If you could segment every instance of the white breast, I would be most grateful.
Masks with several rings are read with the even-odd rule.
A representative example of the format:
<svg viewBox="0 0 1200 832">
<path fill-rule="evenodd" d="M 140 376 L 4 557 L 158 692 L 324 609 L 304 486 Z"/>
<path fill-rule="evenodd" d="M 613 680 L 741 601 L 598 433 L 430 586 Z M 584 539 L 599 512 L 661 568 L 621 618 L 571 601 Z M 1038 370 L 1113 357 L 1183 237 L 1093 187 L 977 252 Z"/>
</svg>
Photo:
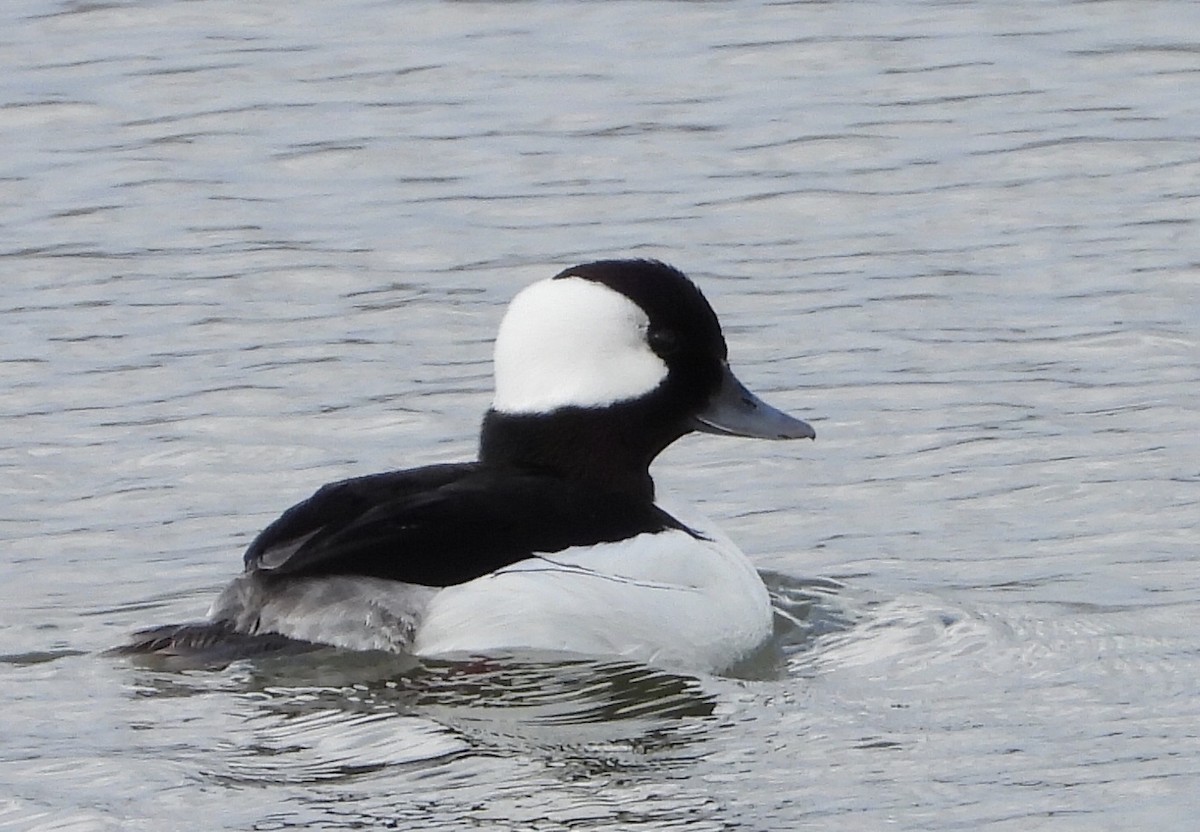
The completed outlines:
<svg viewBox="0 0 1200 832">
<path fill-rule="evenodd" d="M 762 644 L 771 633 L 772 615 L 768 594 L 753 566 L 730 540 L 715 529 L 704 528 L 705 541 L 678 530 L 644 534 L 618 543 L 571 549 L 522 561 L 470 582 L 442 590 L 430 600 L 418 627 L 412 650 L 418 655 L 479 654 L 518 649 L 560 651 L 624 657 L 662 667 L 717 672 L 727 668 Z"/>
</svg>

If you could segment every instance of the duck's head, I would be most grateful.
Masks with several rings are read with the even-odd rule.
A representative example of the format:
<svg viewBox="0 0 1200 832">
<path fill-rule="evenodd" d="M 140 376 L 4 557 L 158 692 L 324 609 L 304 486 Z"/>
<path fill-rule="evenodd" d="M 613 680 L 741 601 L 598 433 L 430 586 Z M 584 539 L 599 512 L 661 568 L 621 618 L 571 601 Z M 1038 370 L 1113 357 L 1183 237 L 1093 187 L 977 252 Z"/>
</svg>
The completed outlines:
<svg viewBox="0 0 1200 832">
<path fill-rule="evenodd" d="M 510 302 L 495 343 L 495 397 L 484 426 L 482 458 L 520 454 L 522 445 L 541 432 L 554 448 L 551 455 L 570 459 L 572 447 L 591 459 L 571 460 L 572 471 L 580 463 L 638 467 L 642 476 L 654 456 L 680 436 L 695 430 L 725 435 L 772 439 L 814 438 L 812 426 L 768 405 L 746 389 L 728 367 L 726 345 L 717 317 L 699 289 L 681 272 L 663 263 L 646 260 L 607 260 L 575 266 L 523 290 Z M 489 443 L 489 431 L 501 438 L 513 431 L 522 441 Z M 554 468 L 554 462 L 538 457 L 535 465 Z"/>
</svg>

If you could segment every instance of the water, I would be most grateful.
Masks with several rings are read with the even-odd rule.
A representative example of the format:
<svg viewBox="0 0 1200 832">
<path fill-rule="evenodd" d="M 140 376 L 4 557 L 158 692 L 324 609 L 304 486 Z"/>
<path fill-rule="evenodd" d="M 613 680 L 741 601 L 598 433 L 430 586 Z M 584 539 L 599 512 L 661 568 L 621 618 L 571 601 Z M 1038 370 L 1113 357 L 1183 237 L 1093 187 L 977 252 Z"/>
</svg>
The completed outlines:
<svg viewBox="0 0 1200 832">
<path fill-rule="evenodd" d="M 0 386 L 0 692 L 0 829 L 980 829 L 1190 829 L 1200 805 L 1200 439 L 1200 221 L 1200 6 L 1189 2 L 471 3 L 9 2 L 0 11 Z M 399 668 L 376 657 L 332 654 L 190 672 L 139 666 L 97 655 L 140 625 L 195 618 L 238 566 L 241 547 L 280 510 L 332 478 L 470 456 L 489 388 L 489 344 L 504 304 L 523 284 L 590 257 L 662 256 L 696 276 L 724 319 L 738 374 L 769 399 L 816 423 L 818 442 L 779 445 L 695 437 L 671 449 L 656 467 L 659 484 L 716 517 L 766 573 L 781 612 L 777 655 L 739 679 L 689 678 L 585 659 Z"/>
</svg>

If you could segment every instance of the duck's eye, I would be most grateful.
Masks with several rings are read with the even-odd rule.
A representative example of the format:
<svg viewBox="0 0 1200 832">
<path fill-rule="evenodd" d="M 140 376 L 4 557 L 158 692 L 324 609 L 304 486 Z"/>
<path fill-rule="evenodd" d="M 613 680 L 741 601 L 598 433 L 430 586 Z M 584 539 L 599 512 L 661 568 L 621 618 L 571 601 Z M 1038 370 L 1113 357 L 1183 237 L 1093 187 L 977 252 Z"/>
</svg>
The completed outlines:
<svg viewBox="0 0 1200 832">
<path fill-rule="evenodd" d="M 675 331 L 667 329 L 652 329 L 647 335 L 647 340 L 653 351 L 661 357 L 666 358 L 678 352 L 681 346 L 679 337 Z"/>
</svg>

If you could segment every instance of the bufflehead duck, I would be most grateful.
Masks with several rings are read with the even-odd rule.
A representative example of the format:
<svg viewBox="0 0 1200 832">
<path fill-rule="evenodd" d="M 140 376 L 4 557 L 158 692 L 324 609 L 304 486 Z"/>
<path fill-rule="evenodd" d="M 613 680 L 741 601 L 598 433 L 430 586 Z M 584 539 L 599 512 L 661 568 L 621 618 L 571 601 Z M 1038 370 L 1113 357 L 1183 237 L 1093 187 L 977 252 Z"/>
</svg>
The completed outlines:
<svg viewBox="0 0 1200 832">
<path fill-rule="evenodd" d="M 673 669 L 720 672 L 754 652 L 773 631 L 768 592 L 748 559 L 726 536 L 703 520 L 657 501 L 648 465 L 668 445 L 691 431 L 770 439 L 814 438 L 812 427 L 760 401 L 732 375 L 718 318 L 697 287 L 682 272 L 655 260 L 608 260 L 576 266 L 524 289 L 510 302 L 495 343 L 495 397 L 482 423 L 478 461 L 382 473 L 330 483 L 274 521 L 253 540 L 244 556 L 245 570 L 218 596 L 207 622 L 145 629 L 121 652 L 184 655 L 220 650 L 228 657 L 313 643 L 424 656 L 486 655 L 527 650 L 618 656 Z"/>
</svg>

